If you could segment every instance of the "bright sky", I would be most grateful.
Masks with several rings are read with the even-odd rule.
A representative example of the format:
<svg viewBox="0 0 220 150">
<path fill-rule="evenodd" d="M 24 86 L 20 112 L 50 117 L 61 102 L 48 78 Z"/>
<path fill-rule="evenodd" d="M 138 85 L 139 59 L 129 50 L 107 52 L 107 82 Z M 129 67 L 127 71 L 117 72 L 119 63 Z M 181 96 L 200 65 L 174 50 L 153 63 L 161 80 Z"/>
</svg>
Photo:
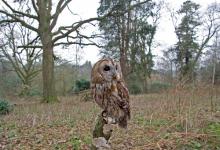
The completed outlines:
<svg viewBox="0 0 220 150">
<path fill-rule="evenodd" d="M 160 54 L 161 49 L 169 46 L 170 45 L 174 44 L 176 39 L 172 23 L 166 11 L 161 14 L 163 14 L 160 23 L 157 34 L 156 35 L 156 40 L 160 45 L 159 47 L 155 48 L 154 53 L 155 54 Z M 72 4 L 70 8 L 73 12 L 79 14 L 82 19 L 86 19 L 91 17 L 95 17 L 97 15 L 96 13 L 97 9 L 99 6 L 99 1 L 101 0 L 73 0 Z M 83 63 L 87 60 L 92 61 L 90 62 L 95 63 L 99 58 L 98 53 L 99 55 L 99 50 L 97 47 L 93 46 L 89 46 L 84 48 L 81 54 L 82 58 L 83 59 L 79 62 L 82 64 Z M 166 3 L 170 3 L 170 6 L 173 8 L 178 9 L 185 0 L 166 0 Z M 191 0 L 199 4 L 204 8 L 210 4 L 214 2 L 216 2 L 216 0 Z M 74 60 L 75 56 L 74 55 L 75 47 L 77 46 L 73 46 L 70 51 L 69 49 L 68 51 L 68 55 L 67 55 L 63 53 L 62 56 L 69 60 Z M 60 18 L 62 18 L 62 22 L 67 23 L 72 23 L 72 22 L 69 17 L 64 16 Z"/>
</svg>

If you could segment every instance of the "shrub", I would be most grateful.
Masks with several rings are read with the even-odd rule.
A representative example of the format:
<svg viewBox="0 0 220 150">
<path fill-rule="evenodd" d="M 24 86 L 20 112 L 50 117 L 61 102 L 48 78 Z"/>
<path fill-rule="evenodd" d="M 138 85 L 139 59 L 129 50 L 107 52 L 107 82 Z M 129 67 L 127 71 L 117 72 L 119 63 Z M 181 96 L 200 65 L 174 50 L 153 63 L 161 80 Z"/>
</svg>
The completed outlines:
<svg viewBox="0 0 220 150">
<path fill-rule="evenodd" d="M 142 93 L 142 88 L 140 84 L 136 82 L 132 82 L 134 83 L 131 83 L 127 86 L 129 86 L 128 89 L 129 87 L 129 92 L 132 94 L 138 94 Z"/>
<path fill-rule="evenodd" d="M 75 86 L 74 92 L 77 92 L 85 90 L 90 88 L 90 81 L 83 79 L 79 79 L 81 80 L 77 80 L 76 79 Z"/>
<path fill-rule="evenodd" d="M 9 113 L 12 109 L 12 107 L 9 103 L 9 102 L 4 100 L 0 100 L 0 115 L 4 115 Z"/>
<path fill-rule="evenodd" d="M 143 81 L 136 75 L 138 74 L 133 73 L 129 75 L 127 81 L 127 85 L 130 93 L 133 94 L 138 94 L 143 93 Z"/>
</svg>

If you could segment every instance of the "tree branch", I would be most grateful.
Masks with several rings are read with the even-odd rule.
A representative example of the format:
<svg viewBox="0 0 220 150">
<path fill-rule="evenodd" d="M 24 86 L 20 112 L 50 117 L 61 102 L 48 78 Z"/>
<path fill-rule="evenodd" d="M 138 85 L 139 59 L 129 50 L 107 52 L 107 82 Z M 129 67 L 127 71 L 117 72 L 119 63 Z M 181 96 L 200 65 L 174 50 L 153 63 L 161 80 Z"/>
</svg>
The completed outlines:
<svg viewBox="0 0 220 150">
<path fill-rule="evenodd" d="M 3 25 L 5 23 L 14 23 L 19 21 L 13 20 L 1 20 L 0 23 L 0 25 Z"/>
<path fill-rule="evenodd" d="M 33 15 L 21 12 L 14 9 L 4 0 L 1 1 L 15 14 L 17 14 L 30 18 L 37 19 L 38 17 Z"/>
<path fill-rule="evenodd" d="M 56 25 L 60 12 L 61 14 L 64 9 L 72 0 L 67 0 L 67 1 L 63 0 L 60 0 L 56 8 L 56 12 L 55 12 L 53 16 L 52 14 L 52 16 L 53 19 L 51 24 L 50 27 L 51 32 L 52 30 L 55 26 Z M 65 1 L 64 5 L 63 3 Z"/>
<path fill-rule="evenodd" d="M 76 44 L 82 46 L 88 46 L 92 45 L 98 47 L 98 48 L 102 48 L 104 46 L 101 46 L 98 44 L 94 42 L 95 43 L 88 43 L 74 42 L 60 42 L 53 45 L 56 46 L 65 45 L 69 45 Z"/>
<path fill-rule="evenodd" d="M 112 8 L 112 10 L 105 14 L 105 15 L 97 17 L 91 18 L 77 22 L 73 23 L 72 26 L 64 26 L 60 27 L 57 31 L 53 33 L 53 36 L 58 35 L 60 33 L 61 33 L 63 34 L 56 37 L 53 39 L 53 43 L 54 43 L 63 38 L 67 36 L 78 29 L 78 28 L 87 23 L 89 23 L 95 21 L 99 21 L 107 17 L 112 16 L 120 16 L 133 9 L 138 6 L 143 4 L 151 0 L 147 0 L 142 2 L 141 2 L 133 5 L 128 8 L 128 9 L 123 11 L 119 13 L 118 12 L 114 12 L 116 7 L 117 7 L 117 5 Z M 61 30 L 67 30 L 66 33 L 62 33 Z"/>
<path fill-rule="evenodd" d="M 32 5 L 35 11 L 38 15 L 39 17 L 39 10 L 38 10 L 34 0 L 30 0 L 32 1 Z M 38 18 L 37 17 L 37 19 L 38 19 Z"/>
<path fill-rule="evenodd" d="M 22 45 L 24 46 L 19 46 L 16 48 L 38 48 L 42 49 L 44 47 L 41 45 Z"/>
<path fill-rule="evenodd" d="M 194 67 L 202 53 L 202 51 L 210 40 L 220 28 L 220 25 L 218 25 L 213 29 L 213 22 L 215 20 L 211 20 L 210 23 L 210 25 L 208 27 L 208 34 L 201 44 L 198 50 L 198 52 L 193 62 L 192 66 Z M 212 28 L 213 30 L 212 32 Z"/>
<path fill-rule="evenodd" d="M 34 26 L 32 26 L 28 24 L 23 20 L 22 20 L 14 15 L 2 10 L 0 10 L 0 13 L 4 14 L 9 17 L 12 18 L 13 22 L 15 22 L 15 21 L 20 23 L 24 26 L 31 30 L 36 31 L 34 32 L 38 32 L 38 29 L 33 27 Z"/>
</svg>

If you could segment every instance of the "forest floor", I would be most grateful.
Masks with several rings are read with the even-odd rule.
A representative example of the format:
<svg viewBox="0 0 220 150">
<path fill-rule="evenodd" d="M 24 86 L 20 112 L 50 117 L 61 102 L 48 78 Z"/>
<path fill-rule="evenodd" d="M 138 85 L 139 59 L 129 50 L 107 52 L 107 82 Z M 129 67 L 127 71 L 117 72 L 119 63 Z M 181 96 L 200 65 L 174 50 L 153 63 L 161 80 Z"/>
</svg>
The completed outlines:
<svg viewBox="0 0 220 150">
<path fill-rule="evenodd" d="M 113 134 L 110 141 L 113 150 L 166 150 L 201 150 L 220 150 L 220 95 L 212 94 L 206 89 L 194 89 L 192 90 L 186 89 L 184 90 L 172 90 L 157 94 L 151 94 L 131 96 L 131 101 L 132 117 L 126 130 L 121 129 L 116 126 L 112 126 Z M 12 150 L 53 150 L 60 149 L 64 150 L 68 149 L 83 150 L 89 149 L 92 142 L 92 131 L 96 117 L 101 111 L 95 103 L 91 101 L 82 101 L 79 96 L 71 96 L 67 97 L 60 97 L 60 103 L 46 104 L 41 103 L 37 100 L 25 99 L 18 99 L 10 101 L 15 104 L 13 111 L 9 114 L 4 116 L 0 116 L 0 149 Z M 220 93 L 220 91 L 215 91 L 215 93 Z"/>
</svg>

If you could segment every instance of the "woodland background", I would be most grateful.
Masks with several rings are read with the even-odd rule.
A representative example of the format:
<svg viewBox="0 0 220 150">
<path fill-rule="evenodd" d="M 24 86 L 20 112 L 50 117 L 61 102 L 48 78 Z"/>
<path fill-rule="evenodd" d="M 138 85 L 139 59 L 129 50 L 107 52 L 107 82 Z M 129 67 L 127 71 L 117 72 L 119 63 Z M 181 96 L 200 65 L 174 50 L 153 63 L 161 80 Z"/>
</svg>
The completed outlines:
<svg viewBox="0 0 220 150">
<path fill-rule="evenodd" d="M 220 99 L 219 95 L 220 73 L 220 3 L 213 3 L 202 10 L 199 4 L 192 1 L 185 1 L 176 11 L 164 1 L 148 0 L 144 1 L 138 0 L 101 0 L 97 13 L 97 17 L 77 20 L 63 25 L 59 23 L 59 16 L 67 9 L 75 16 L 74 11 L 69 8 L 70 0 L 61 0 L 57 1 L 47 0 L 17 0 L 11 1 L 1 0 L 0 5 L 0 96 L 1 100 L 0 107 L 0 120 L 0 149 L 30 149 L 34 148 L 59 149 L 88 149 L 92 141 L 91 132 L 93 121 L 100 110 L 92 101 L 89 90 L 90 74 L 93 64 L 87 60 L 83 65 L 79 63 L 83 56 L 80 51 L 83 47 L 93 45 L 100 49 L 100 56 L 113 58 L 120 61 L 123 75 L 131 95 L 131 100 L 133 115 L 130 124 L 131 131 L 127 134 L 116 128 L 115 135 L 112 139 L 113 149 L 129 149 L 220 149 Z M 160 44 L 155 38 L 163 11 L 169 12 L 177 42 L 167 48 L 160 49 L 160 56 L 154 52 Z M 71 48 L 75 53 L 72 61 L 63 58 L 55 52 L 55 49 L 61 52 Z M 99 29 L 87 33 L 84 29 L 96 27 Z"/>
</svg>

